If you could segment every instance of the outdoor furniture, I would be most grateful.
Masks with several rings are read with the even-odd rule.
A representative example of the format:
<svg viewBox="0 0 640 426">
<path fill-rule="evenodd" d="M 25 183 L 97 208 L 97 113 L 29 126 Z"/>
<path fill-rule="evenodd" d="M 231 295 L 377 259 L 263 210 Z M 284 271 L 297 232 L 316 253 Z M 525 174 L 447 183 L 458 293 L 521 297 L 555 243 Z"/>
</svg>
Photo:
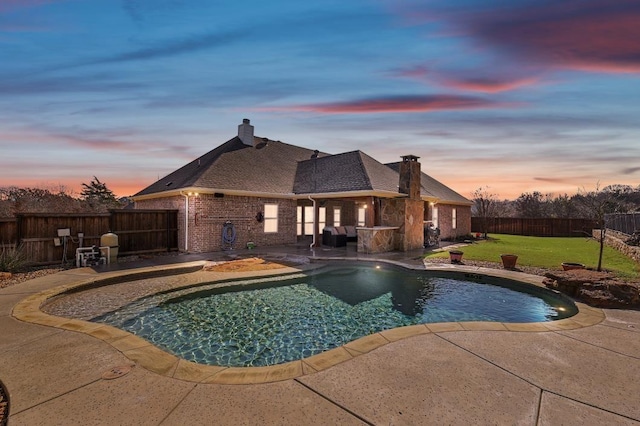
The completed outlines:
<svg viewBox="0 0 640 426">
<path fill-rule="evenodd" d="M 322 244 L 326 246 L 335 247 L 342 247 L 346 246 L 347 242 L 347 237 L 346 230 L 344 233 L 340 233 L 338 227 L 324 227 L 322 235 Z"/>
<path fill-rule="evenodd" d="M 340 234 L 340 228 L 344 228 L 345 231 L 347 236 L 347 241 L 357 241 L 357 233 L 356 228 L 357 227 L 348 225 L 343 227 L 338 227 Z"/>
</svg>

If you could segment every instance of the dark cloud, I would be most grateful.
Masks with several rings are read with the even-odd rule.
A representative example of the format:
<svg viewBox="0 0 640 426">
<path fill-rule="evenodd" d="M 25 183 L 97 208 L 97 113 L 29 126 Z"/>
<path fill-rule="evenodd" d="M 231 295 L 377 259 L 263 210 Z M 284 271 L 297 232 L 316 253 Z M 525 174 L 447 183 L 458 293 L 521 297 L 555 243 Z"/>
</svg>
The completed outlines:
<svg viewBox="0 0 640 426">
<path fill-rule="evenodd" d="M 533 177 L 533 181 L 538 181 L 557 184 L 572 184 L 577 181 L 583 181 L 588 180 L 592 178 L 592 176 L 586 175 L 576 176 L 554 177 L 556 178 L 548 177 Z"/>
<path fill-rule="evenodd" d="M 432 5 L 420 6 L 417 15 L 430 22 L 437 18 L 446 20 L 456 34 L 474 37 L 481 46 L 490 45 L 511 57 L 534 63 L 544 63 L 553 67 L 602 72 L 640 72 L 640 1 L 578 0 L 538 0 L 534 2 L 512 3 L 506 5 L 502 2 L 482 2 L 479 6 L 467 3 L 467 7 L 449 6 L 443 3 L 444 7 L 430 9 Z"/>
<path fill-rule="evenodd" d="M 445 95 L 425 95 L 421 96 L 387 96 L 342 102 L 317 104 L 297 105 L 282 107 L 271 108 L 267 110 L 278 111 L 289 111 L 312 112 L 327 114 L 360 114 L 383 113 L 414 112 L 429 112 L 455 110 L 494 108 L 505 105 L 481 98 L 465 96 Z"/>
<path fill-rule="evenodd" d="M 640 171 L 640 167 L 628 167 L 630 168 L 625 168 L 621 170 L 622 174 L 628 175 L 629 174 L 633 174 L 639 171 Z"/>
</svg>

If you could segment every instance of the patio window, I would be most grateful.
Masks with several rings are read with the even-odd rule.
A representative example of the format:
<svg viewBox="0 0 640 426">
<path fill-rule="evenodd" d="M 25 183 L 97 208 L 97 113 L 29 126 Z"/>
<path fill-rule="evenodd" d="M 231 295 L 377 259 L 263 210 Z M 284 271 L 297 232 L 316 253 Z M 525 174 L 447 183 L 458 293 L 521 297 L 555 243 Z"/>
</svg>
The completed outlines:
<svg viewBox="0 0 640 426">
<path fill-rule="evenodd" d="M 305 206 L 304 209 L 304 235 L 313 235 L 314 217 L 314 210 L 313 206 Z"/>
<path fill-rule="evenodd" d="M 359 226 L 364 227 L 366 222 L 366 208 L 364 207 L 358 207 L 357 226 Z"/>
<path fill-rule="evenodd" d="M 452 211 L 452 229 L 456 229 L 457 227 L 457 212 L 456 208 L 453 208 Z"/>
<path fill-rule="evenodd" d="M 341 209 L 338 207 L 334 207 L 333 210 L 333 226 L 340 226 Z"/>
<path fill-rule="evenodd" d="M 265 204 L 264 209 L 264 233 L 278 233 L 278 204 Z"/>
<path fill-rule="evenodd" d="M 313 206 L 297 206 L 297 236 L 308 236 L 313 235 L 314 229 L 314 210 Z M 326 224 L 326 207 L 318 207 L 318 220 L 319 232 L 321 233 Z"/>
<path fill-rule="evenodd" d="M 297 206 L 297 213 L 296 230 L 297 236 L 301 236 L 302 235 L 303 223 L 303 211 L 302 206 Z"/>
<path fill-rule="evenodd" d="M 319 228 L 319 232 L 322 233 L 323 229 L 326 225 L 326 207 L 319 207 L 318 213 L 319 212 L 318 222 Z"/>
</svg>

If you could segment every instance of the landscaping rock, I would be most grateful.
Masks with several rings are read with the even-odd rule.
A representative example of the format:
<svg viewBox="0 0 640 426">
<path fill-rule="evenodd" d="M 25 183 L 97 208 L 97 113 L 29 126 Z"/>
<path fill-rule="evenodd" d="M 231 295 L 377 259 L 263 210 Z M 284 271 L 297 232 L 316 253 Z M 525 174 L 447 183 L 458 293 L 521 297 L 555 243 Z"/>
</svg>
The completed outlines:
<svg viewBox="0 0 640 426">
<path fill-rule="evenodd" d="M 608 272 L 600 272 L 584 269 L 586 270 L 555 271 L 545 273 L 544 285 L 549 288 L 557 290 L 591 306 L 602 308 L 640 308 L 640 284 L 627 282 L 620 279 Z"/>
</svg>

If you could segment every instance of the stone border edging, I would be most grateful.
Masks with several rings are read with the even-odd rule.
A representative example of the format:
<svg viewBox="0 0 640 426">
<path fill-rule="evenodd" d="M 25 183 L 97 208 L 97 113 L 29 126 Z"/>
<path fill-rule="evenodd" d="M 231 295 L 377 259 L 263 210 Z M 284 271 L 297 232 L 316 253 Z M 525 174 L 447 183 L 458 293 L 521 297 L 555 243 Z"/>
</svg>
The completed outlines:
<svg viewBox="0 0 640 426">
<path fill-rule="evenodd" d="M 133 362 L 152 372 L 176 379 L 199 383 L 234 384 L 254 384 L 274 382 L 291 379 L 321 371 L 393 342 L 422 334 L 462 331 L 488 331 L 543 332 L 569 330 L 596 325 L 605 319 L 603 310 L 577 302 L 578 313 L 572 317 L 550 322 L 525 323 L 477 322 L 452 322 L 411 325 L 383 331 L 357 339 L 337 348 L 299 360 L 273 366 L 257 367 L 227 367 L 198 364 L 178 357 L 162 350 L 142 338 L 112 326 L 75 319 L 62 318 L 42 312 L 39 308 L 49 299 L 65 293 L 80 291 L 85 288 L 112 284 L 133 280 L 191 272 L 202 268 L 203 262 L 192 262 L 188 264 L 177 266 L 147 267 L 134 270 L 105 272 L 109 275 L 99 278 L 94 276 L 52 288 L 29 296 L 17 303 L 12 310 L 12 316 L 22 321 L 86 334 L 99 339 L 109 344 Z M 477 273 L 487 276 L 512 279 L 543 288 L 541 277 L 516 272 L 496 270 L 486 268 L 445 265 L 440 267 L 416 268 L 401 263 L 379 259 L 361 259 L 367 261 L 390 263 L 410 269 Z M 267 276 L 283 275 L 281 271 L 262 275 Z M 292 267 L 284 274 L 290 274 Z M 330 258 L 320 260 L 338 260 Z"/>
</svg>

